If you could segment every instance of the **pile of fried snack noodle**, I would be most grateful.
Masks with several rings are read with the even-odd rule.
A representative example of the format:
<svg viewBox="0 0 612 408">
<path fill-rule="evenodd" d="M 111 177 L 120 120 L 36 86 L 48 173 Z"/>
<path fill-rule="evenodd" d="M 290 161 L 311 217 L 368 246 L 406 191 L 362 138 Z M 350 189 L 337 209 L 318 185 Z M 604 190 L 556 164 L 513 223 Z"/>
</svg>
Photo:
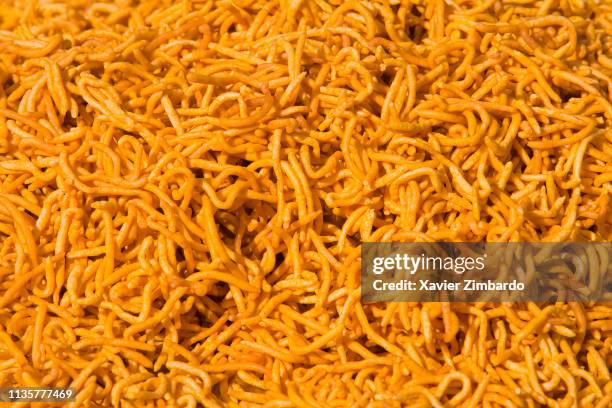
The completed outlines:
<svg viewBox="0 0 612 408">
<path fill-rule="evenodd" d="M 612 308 L 609 303 L 360 303 L 360 242 L 399 241 L 612 241 L 612 2 L 605 0 L 281 0 L 112 0 L 5 0 L 0 8 L 0 384 L 6 386 L 75 387 L 77 400 L 63 407 L 599 407 L 612 407 Z"/>
</svg>

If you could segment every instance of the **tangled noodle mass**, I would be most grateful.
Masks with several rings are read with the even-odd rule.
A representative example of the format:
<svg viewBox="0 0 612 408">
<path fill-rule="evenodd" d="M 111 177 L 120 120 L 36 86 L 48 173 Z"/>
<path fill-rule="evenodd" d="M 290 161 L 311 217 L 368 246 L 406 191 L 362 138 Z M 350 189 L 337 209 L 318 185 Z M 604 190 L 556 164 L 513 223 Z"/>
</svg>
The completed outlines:
<svg viewBox="0 0 612 408">
<path fill-rule="evenodd" d="M 360 242 L 388 241 L 549 241 L 612 241 L 612 3 L 607 0 L 350 0 L 133 0 L 5 0 L 0 3 L 0 386 L 74 387 L 78 393 L 72 407 L 536 407 L 612 407 L 612 307 L 604 303 L 361 303 L 359 295 Z"/>
</svg>

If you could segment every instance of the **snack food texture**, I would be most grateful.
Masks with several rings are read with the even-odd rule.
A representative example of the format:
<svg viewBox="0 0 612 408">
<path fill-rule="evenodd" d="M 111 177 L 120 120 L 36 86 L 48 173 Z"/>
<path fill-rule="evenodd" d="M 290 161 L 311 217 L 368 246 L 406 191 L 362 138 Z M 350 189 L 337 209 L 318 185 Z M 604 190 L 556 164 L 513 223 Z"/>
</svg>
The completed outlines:
<svg viewBox="0 0 612 408">
<path fill-rule="evenodd" d="M 76 388 L 74 407 L 593 407 L 612 406 L 612 309 L 608 303 L 361 303 L 359 295 L 360 243 L 385 241 L 550 242 L 612 241 L 612 3 L 592 0 L 367 0 L 200 0 L 6 1 L 0 3 L 0 385 Z"/>
</svg>

